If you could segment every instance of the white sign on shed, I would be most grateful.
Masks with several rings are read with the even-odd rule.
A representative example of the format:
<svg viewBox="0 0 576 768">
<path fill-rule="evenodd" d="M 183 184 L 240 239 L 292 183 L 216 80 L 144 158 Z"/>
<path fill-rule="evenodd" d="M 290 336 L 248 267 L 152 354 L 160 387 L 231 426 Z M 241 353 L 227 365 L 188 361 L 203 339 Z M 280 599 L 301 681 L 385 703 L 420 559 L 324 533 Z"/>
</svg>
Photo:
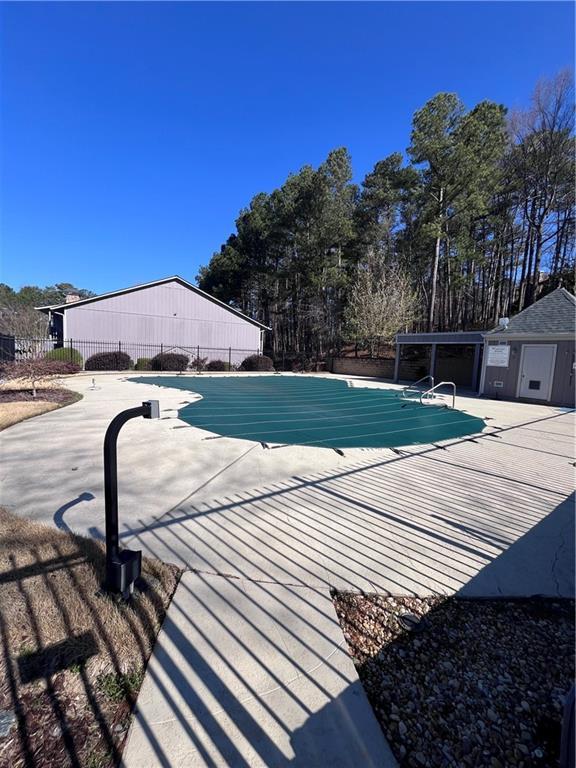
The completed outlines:
<svg viewBox="0 0 576 768">
<path fill-rule="evenodd" d="M 510 346 L 506 344 L 507 345 L 488 345 L 487 366 L 500 367 L 509 367 Z"/>
</svg>

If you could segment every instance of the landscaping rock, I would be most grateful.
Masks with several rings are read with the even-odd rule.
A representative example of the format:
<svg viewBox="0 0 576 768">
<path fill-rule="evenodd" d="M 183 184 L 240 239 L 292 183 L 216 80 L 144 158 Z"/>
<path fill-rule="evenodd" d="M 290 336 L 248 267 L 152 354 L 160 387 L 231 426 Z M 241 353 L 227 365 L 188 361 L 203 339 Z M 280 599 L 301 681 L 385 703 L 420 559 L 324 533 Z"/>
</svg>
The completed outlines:
<svg viewBox="0 0 576 768">
<path fill-rule="evenodd" d="M 9 735 L 10 732 L 16 723 L 17 719 L 15 712 L 11 710 L 6 710 L 0 709 L 0 738 L 4 738 Z"/>
<path fill-rule="evenodd" d="M 573 640 L 573 601 L 541 598 L 500 600 L 477 600 L 453 598 L 408 598 L 336 593 L 335 606 L 359 674 L 382 727 L 402 768 L 462 768 L 554 768 L 558 766 L 563 700 L 572 683 L 574 655 Z M 415 618 L 410 623 L 398 620 L 408 614 Z M 412 626 L 426 627 L 416 635 Z"/>
</svg>

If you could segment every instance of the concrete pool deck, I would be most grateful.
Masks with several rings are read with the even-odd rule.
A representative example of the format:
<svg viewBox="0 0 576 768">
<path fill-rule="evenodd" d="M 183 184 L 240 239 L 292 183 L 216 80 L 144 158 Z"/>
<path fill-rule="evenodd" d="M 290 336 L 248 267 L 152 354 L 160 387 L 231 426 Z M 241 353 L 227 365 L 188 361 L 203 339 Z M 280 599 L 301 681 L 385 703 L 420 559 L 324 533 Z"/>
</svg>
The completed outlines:
<svg viewBox="0 0 576 768">
<path fill-rule="evenodd" d="M 91 389 L 92 375 L 78 376 L 68 380 L 68 386 L 84 396 L 78 403 L 18 424 L 0 433 L 2 503 L 19 514 L 80 533 L 102 535 L 104 522 L 102 460 L 102 447 L 105 430 L 114 415 L 147 399 L 160 399 L 161 417 L 159 421 L 133 420 L 123 428 L 119 441 L 119 498 L 121 526 L 125 536 L 189 504 L 209 503 L 232 494 L 250 492 L 312 472 L 316 473 L 356 465 L 367 466 L 397 456 L 391 449 L 346 449 L 343 457 L 331 449 L 293 446 L 264 450 L 259 444 L 231 438 L 222 438 L 180 422 L 176 411 L 188 398 L 183 391 L 130 382 L 131 375 L 95 375 L 97 389 Z M 561 414 L 565 410 L 551 407 L 501 402 L 458 396 L 457 407 L 473 415 L 488 419 L 487 431 Z M 354 387 L 395 387 L 389 384 L 355 377 L 341 376 Z M 410 446 L 409 452 L 426 450 L 427 446 Z"/>
<path fill-rule="evenodd" d="M 125 427 L 119 443 L 120 517 L 123 544 L 190 569 L 181 581 L 151 660 L 124 758 L 126 766 L 270 765 L 317 766 L 328 764 L 394 766 L 393 760 L 357 683 L 330 600 L 330 587 L 398 594 L 528 595 L 573 596 L 574 528 L 574 413 L 555 408 L 458 397 L 457 407 L 488 420 L 485 432 L 475 438 L 401 449 L 344 450 L 344 457 L 329 449 L 287 447 L 265 451 L 260 445 L 210 435 L 180 423 L 174 411 L 184 399 L 182 392 L 129 382 L 122 376 L 96 376 L 97 390 L 90 390 L 91 377 L 74 377 L 68 385 L 85 395 L 82 401 L 15 426 L 2 433 L 2 503 L 18 513 L 82 533 L 103 535 L 102 443 L 106 427 L 116 412 L 150 398 L 161 400 L 161 421 L 136 420 Z M 354 386 L 387 386 L 379 382 L 343 377 Z M 347 748 L 336 738 L 341 732 Z"/>
</svg>

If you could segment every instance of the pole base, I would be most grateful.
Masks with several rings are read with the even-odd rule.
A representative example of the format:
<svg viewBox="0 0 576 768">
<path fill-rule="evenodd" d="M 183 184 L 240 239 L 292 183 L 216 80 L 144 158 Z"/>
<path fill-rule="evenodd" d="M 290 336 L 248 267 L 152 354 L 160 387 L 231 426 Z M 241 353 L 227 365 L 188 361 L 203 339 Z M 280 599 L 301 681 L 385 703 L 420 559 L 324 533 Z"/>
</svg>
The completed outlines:
<svg viewBox="0 0 576 768">
<path fill-rule="evenodd" d="M 128 600 L 133 591 L 134 584 L 141 574 L 141 565 L 142 555 L 141 551 L 133 551 L 125 549 L 120 551 L 117 555 L 108 559 L 107 564 L 105 591 L 121 594 L 123 599 Z"/>
</svg>

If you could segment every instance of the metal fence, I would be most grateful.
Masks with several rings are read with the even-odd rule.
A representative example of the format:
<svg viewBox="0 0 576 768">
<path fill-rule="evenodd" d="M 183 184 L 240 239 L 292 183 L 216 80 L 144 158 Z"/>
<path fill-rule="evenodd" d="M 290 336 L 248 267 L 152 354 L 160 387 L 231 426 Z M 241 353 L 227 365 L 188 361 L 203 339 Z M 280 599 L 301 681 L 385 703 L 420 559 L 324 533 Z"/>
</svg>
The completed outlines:
<svg viewBox="0 0 576 768">
<path fill-rule="evenodd" d="M 169 353 L 183 355 L 188 358 L 188 369 L 193 370 L 202 369 L 211 362 L 220 361 L 230 369 L 238 368 L 246 357 L 260 353 L 259 349 L 211 348 L 195 345 L 183 345 L 166 343 L 152 344 L 136 342 L 85 340 L 68 339 L 59 343 L 55 340 L 23 338 L 0 335 L 0 361 L 21 360 L 42 356 L 54 349 L 62 349 L 61 359 L 72 362 L 81 362 L 82 368 L 93 355 L 106 352 L 122 352 L 130 357 L 131 363 L 136 369 L 145 370 L 148 362 L 160 354 Z M 82 359 L 79 361 L 75 352 L 79 353 Z"/>
</svg>

